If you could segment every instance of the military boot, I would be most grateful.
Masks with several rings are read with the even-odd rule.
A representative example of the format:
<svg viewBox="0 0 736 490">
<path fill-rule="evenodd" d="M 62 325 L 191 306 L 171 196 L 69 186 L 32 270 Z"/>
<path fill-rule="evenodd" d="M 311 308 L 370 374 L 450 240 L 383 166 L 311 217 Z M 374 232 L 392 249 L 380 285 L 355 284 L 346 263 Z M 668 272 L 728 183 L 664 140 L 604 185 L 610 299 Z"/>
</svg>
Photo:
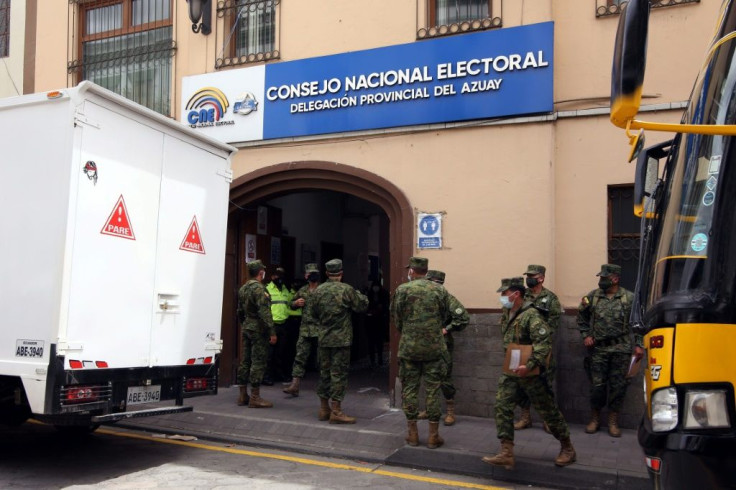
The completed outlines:
<svg viewBox="0 0 736 490">
<path fill-rule="evenodd" d="M 532 422 L 531 417 L 530 408 L 522 408 L 521 413 L 521 417 L 519 421 L 514 424 L 514 430 L 522 430 L 528 428 L 532 426 Z"/>
<path fill-rule="evenodd" d="M 408 430 L 406 438 L 406 442 L 411 446 L 418 446 L 418 435 L 417 420 L 408 420 L 407 423 Z"/>
<path fill-rule="evenodd" d="M 568 437 L 560 441 L 561 445 L 561 449 L 559 454 L 555 460 L 555 465 L 561 467 L 569 465 L 576 461 L 576 453 L 574 448 L 569 437 Z"/>
<path fill-rule="evenodd" d="M 237 403 L 238 406 L 243 406 L 248 405 L 250 397 L 249 396 L 247 392 L 247 385 L 241 385 L 239 388 L 239 397 Z"/>
<path fill-rule="evenodd" d="M 325 398 L 320 398 L 321 405 L 318 416 L 318 421 L 326 421 L 330 419 L 331 410 L 329 406 L 329 399 Z"/>
<path fill-rule="evenodd" d="M 356 423 L 356 418 L 349 416 L 342 412 L 341 405 L 341 401 L 332 401 L 332 409 L 329 418 L 329 424 L 352 424 Z"/>
<path fill-rule="evenodd" d="M 504 439 L 505 440 L 501 440 L 501 448 L 499 453 L 493 457 L 487 456 L 482 458 L 482 461 L 493 466 L 501 466 L 508 470 L 513 469 L 515 463 L 514 458 L 513 449 L 514 445 L 513 441 Z"/>
<path fill-rule="evenodd" d="M 610 436 L 615 437 L 621 437 L 621 433 L 620 429 L 618 425 L 618 420 L 619 416 L 618 412 L 609 412 L 608 417 L 608 431 Z"/>
<path fill-rule="evenodd" d="M 285 393 L 290 394 L 295 397 L 299 396 L 300 378 L 298 377 L 293 377 L 290 385 L 282 390 Z"/>
<path fill-rule="evenodd" d="M 591 420 L 587 425 L 585 429 L 585 433 L 591 434 L 595 433 L 599 430 L 600 422 L 600 411 L 593 409 L 591 415 Z"/>
<path fill-rule="evenodd" d="M 455 421 L 455 404 L 454 400 L 446 400 L 447 409 L 447 413 L 444 419 L 444 426 L 450 426 L 454 425 Z"/>
<path fill-rule="evenodd" d="M 439 421 L 435 422 L 429 421 L 429 437 L 427 447 L 431 449 L 435 449 L 443 445 L 444 441 L 439 435 Z"/>
<path fill-rule="evenodd" d="M 250 399 L 248 405 L 249 408 L 269 408 L 273 407 L 273 403 L 270 402 L 260 397 L 260 387 L 252 387 Z"/>
</svg>

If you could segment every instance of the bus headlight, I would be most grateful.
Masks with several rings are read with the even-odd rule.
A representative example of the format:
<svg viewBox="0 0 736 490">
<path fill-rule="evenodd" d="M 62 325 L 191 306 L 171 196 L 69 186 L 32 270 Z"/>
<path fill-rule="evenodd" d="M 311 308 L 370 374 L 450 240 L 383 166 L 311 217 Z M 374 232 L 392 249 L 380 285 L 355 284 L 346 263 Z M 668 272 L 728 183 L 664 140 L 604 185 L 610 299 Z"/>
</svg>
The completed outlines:
<svg viewBox="0 0 736 490">
<path fill-rule="evenodd" d="M 708 391 L 687 391 L 685 398 L 684 427 L 688 429 L 715 428 L 719 428 L 730 427 L 727 405 L 727 399 L 725 390 L 710 390 Z"/>
<path fill-rule="evenodd" d="M 651 408 L 652 414 L 652 429 L 656 432 L 662 432 L 672 430 L 677 426 L 678 420 L 678 403 L 677 394 L 675 388 L 671 387 L 658 390 L 652 396 Z"/>
</svg>

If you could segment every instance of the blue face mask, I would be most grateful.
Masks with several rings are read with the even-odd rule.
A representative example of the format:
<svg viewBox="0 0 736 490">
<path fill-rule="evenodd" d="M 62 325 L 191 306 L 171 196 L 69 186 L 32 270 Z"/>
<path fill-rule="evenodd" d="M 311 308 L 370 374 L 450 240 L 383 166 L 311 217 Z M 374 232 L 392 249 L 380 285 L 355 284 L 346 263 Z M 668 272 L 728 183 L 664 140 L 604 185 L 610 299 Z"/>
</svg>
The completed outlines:
<svg viewBox="0 0 736 490">
<path fill-rule="evenodd" d="M 511 301 L 509 297 L 503 295 L 499 297 L 502 308 L 506 309 L 510 309 L 513 305 L 513 301 Z"/>
</svg>

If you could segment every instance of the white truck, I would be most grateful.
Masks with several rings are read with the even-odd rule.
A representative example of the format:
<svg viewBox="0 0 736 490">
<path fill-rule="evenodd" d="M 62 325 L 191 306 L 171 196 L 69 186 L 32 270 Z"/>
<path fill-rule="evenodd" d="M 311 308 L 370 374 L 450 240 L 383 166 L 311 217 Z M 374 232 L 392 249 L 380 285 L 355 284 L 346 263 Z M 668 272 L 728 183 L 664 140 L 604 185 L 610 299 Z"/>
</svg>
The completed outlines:
<svg viewBox="0 0 736 490">
<path fill-rule="evenodd" d="M 76 87 L 52 92 L 0 99 L 0 137 L 2 144 L 0 219 L 0 423 L 18 424 L 30 417 L 65 428 L 88 430 L 119 419 L 192 410 L 183 404 L 183 398 L 217 392 L 228 197 L 231 179 L 230 156 L 236 150 L 98 86 L 85 81 Z"/>
</svg>

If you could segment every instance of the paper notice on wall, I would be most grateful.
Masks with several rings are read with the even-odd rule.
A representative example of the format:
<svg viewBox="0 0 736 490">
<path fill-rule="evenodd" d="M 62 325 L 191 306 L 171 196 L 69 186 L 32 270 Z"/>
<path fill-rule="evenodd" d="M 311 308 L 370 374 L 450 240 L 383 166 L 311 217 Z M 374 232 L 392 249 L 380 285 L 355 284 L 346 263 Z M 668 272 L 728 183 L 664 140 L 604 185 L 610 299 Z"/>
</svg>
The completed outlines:
<svg viewBox="0 0 736 490">
<path fill-rule="evenodd" d="M 245 258 L 246 264 L 256 260 L 257 256 L 256 243 L 256 235 L 250 234 L 246 234 L 245 243 L 246 243 L 245 250 Z"/>
</svg>

